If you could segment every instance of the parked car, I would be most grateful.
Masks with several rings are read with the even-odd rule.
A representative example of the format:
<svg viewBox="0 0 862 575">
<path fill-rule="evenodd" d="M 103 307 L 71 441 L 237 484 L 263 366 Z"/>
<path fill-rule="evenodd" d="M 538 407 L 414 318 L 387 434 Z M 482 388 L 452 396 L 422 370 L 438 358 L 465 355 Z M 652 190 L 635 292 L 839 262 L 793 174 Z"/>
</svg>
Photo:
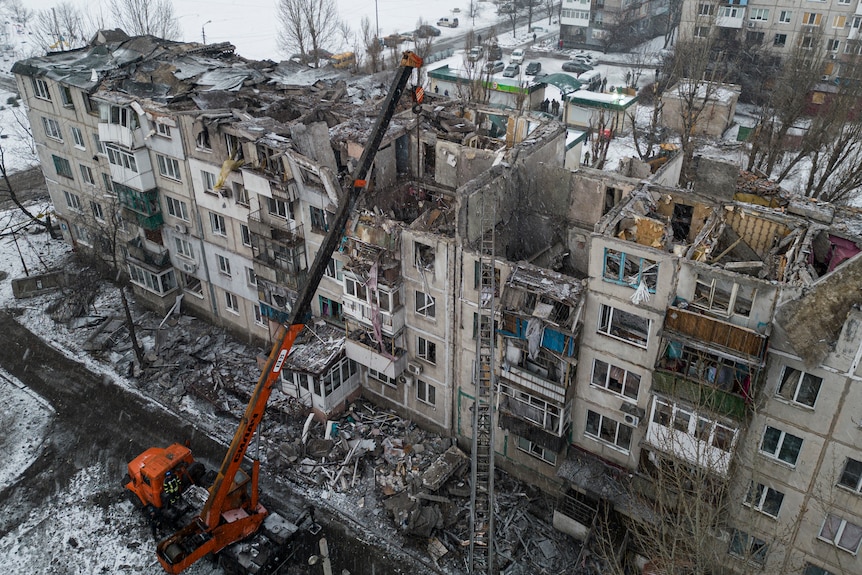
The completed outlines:
<svg viewBox="0 0 862 575">
<path fill-rule="evenodd" d="M 486 62 L 483 68 L 483 72 L 494 74 L 503 71 L 505 67 L 504 62 L 499 60 L 497 61 L 492 61 Z"/>
<path fill-rule="evenodd" d="M 580 53 L 573 56 L 571 60 L 582 63 L 587 65 L 594 66 L 597 60 L 591 54 L 587 53 Z"/>
<path fill-rule="evenodd" d="M 390 35 L 383 38 L 383 43 L 384 47 L 396 47 L 404 42 L 413 40 L 413 36 L 408 34 L 395 33 Z"/>
<path fill-rule="evenodd" d="M 529 76 L 534 76 L 538 74 L 541 70 L 541 62 L 535 61 L 528 63 L 525 70 L 525 74 Z"/>
<path fill-rule="evenodd" d="M 440 18 L 437 22 L 437 26 L 442 27 L 456 28 L 459 24 L 459 20 L 458 17 L 452 18 L 443 17 L 445 18 Z"/>
<path fill-rule="evenodd" d="M 484 49 L 480 46 L 474 46 L 467 52 L 467 59 L 471 62 L 475 62 L 481 59 L 484 53 Z"/>
<path fill-rule="evenodd" d="M 434 37 L 439 36 L 441 33 L 440 29 L 430 25 L 421 25 L 414 33 L 414 35 L 419 38 Z"/>
<path fill-rule="evenodd" d="M 571 61 L 564 62 L 562 66 L 562 70 L 566 72 L 571 72 L 575 73 L 580 74 L 593 69 L 592 66 L 579 62 L 573 60 L 569 60 Z"/>
<path fill-rule="evenodd" d="M 518 49 L 513 50 L 510 61 L 513 63 L 522 64 L 525 58 L 525 50 L 521 48 L 516 48 Z"/>
<path fill-rule="evenodd" d="M 488 60 L 502 60 L 502 49 L 497 43 L 493 43 L 488 46 Z"/>
<path fill-rule="evenodd" d="M 504 70 L 502 75 L 509 78 L 514 77 L 518 75 L 520 71 L 520 66 L 515 63 L 510 63 Z"/>
</svg>

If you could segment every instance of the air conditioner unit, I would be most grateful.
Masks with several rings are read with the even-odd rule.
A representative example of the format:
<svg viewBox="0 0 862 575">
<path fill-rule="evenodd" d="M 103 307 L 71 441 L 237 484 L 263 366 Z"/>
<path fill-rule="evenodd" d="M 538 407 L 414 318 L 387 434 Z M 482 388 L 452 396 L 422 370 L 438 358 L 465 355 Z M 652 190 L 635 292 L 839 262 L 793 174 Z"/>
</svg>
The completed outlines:
<svg viewBox="0 0 862 575">
<path fill-rule="evenodd" d="M 640 418 L 634 415 L 628 414 L 624 414 L 624 420 L 626 424 L 632 426 L 637 427 L 640 422 Z"/>
<path fill-rule="evenodd" d="M 196 271 L 197 265 L 194 263 L 183 263 L 182 266 L 183 271 L 187 273 L 193 273 Z"/>
<path fill-rule="evenodd" d="M 417 375 L 421 374 L 423 369 L 422 365 L 414 363 L 408 363 L 407 368 L 410 373 Z"/>
<path fill-rule="evenodd" d="M 188 234 L 188 229 L 186 225 L 179 223 L 175 225 L 175 229 L 177 233 L 182 234 Z"/>
<path fill-rule="evenodd" d="M 754 22 L 748 22 L 747 25 L 748 28 L 752 29 L 756 27 L 756 23 Z"/>
<path fill-rule="evenodd" d="M 826 82 L 830 80 L 830 76 L 828 75 L 822 75 L 820 80 Z"/>
<path fill-rule="evenodd" d="M 411 385 L 413 381 L 413 377 L 406 375 L 400 375 L 398 378 L 398 382 L 404 385 Z"/>
</svg>

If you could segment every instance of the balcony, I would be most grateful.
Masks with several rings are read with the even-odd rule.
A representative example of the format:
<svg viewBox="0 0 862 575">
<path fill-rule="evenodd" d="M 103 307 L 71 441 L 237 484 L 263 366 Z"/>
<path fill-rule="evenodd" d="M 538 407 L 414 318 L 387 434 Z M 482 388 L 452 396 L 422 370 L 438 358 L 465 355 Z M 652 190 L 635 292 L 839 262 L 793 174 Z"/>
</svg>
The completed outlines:
<svg viewBox="0 0 862 575">
<path fill-rule="evenodd" d="M 152 271 L 160 271 L 171 267 L 170 254 L 166 248 L 145 240 L 138 236 L 129 241 L 126 245 L 129 257 L 138 263 L 142 264 L 146 267 L 153 268 Z"/>
<path fill-rule="evenodd" d="M 704 410 L 729 417 L 739 421 L 745 420 L 747 403 L 746 398 L 742 395 L 697 382 L 686 378 L 679 374 L 668 371 L 656 370 L 652 376 L 652 386 L 654 391 L 683 399 Z"/>
<path fill-rule="evenodd" d="M 405 315 L 403 306 L 398 306 L 392 311 L 376 306 L 372 306 L 368 301 L 364 301 L 345 295 L 342 300 L 342 309 L 344 317 L 357 321 L 368 327 L 372 327 L 375 321 L 375 317 L 379 318 L 382 333 L 391 337 L 399 333 L 403 328 L 405 324 Z"/>
<path fill-rule="evenodd" d="M 372 340 L 370 336 L 365 330 L 359 329 L 350 333 L 345 343 L 345 351 L 348 358 L 391 378 L 397 377 L 406 369 L 407 361 L 406 351 L 402 348 L 396 346 L 392 339 L 384 337 L 385 351 L 380 349 L 379 344 Z"/>
<path fill-rule="evenodd" d="M 146 192 L 142 192 L 133 188 L 114 182 L 114 191 L 116 192 L 125 217 L 136 221 L 138 225 L 147 230 L 158 230 L 164 222 L 158 199 L 158 190 L 154 188 Z"/>
<path fill-rule="evenodd" d="M 502 379 L 500 383 L 499 423 L 500 427 L 556 453 L 560 452 L 566 444 L 570 418 L 569 410 L 558 394 L 554 394 L 553 399 L 520 389 L 506 379 Z"/>
<path fill-rule="evenodd" d="M 296 290 L 305 282 L 307 275 L 307 261 L 302 226 L 281 218 L 275 217 L 262 210 L 249 215 L 249 228 L 251 236 L 254 270 L 258 278 Z"/>
<path fill-rule="evenodd" d="M 744 361 L 762 366 L 764 359 L 768 341 L 767 337 L 750 329 L 742 327 L 685 309 L 675 307 L 671 307 L 667 310 L 664 325 L 664 330 L 668 337 L 672 334 L 678 335 L 705 343 L 710 347 L 740 358 Z"/>
</svg>

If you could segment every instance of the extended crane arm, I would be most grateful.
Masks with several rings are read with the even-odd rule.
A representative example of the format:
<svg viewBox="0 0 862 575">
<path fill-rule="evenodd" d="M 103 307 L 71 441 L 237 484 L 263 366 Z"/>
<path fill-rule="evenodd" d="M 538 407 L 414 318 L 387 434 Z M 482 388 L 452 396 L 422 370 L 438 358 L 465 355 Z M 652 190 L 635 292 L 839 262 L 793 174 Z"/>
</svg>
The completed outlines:
<svg viewBox="0 0 862 575">
<path fill-rule="evenodd" d="M 270 394 L 293 344 L 310 313 L 311 302 L 333 253 L 341 241 L 346 223 L 358 196 L 366 186 L 366 179 L 378 149 L 414 68 L 422 67 L 422 58 L 409 51 L 403 53 L 400 65 L 359 161 L 351 177 L 351 182 L 340 199 L 337 211 L 311 266 L 306 282 L 301 289 L 286 324 L 279 328 L 272 349 L 210 491 L 210 495 L 200 515 L 189 525 L 160 543 L 157 549 L 157 555 L 162 566 L 170 573 L 179 573 L 208 553 L 214 553 L 256 531 L 263 518 L 240 518 L 227 523 L 222 522 L 223 514 L 233 508 L 231 494 L 236 487 L 236 478 L 249 445 L 263 417 Z M 256 467 L 251 479 L 250 501 L 243 502 L 244 511 L 255 514 L 257 506 L 257 476 Z"/>
</svg>

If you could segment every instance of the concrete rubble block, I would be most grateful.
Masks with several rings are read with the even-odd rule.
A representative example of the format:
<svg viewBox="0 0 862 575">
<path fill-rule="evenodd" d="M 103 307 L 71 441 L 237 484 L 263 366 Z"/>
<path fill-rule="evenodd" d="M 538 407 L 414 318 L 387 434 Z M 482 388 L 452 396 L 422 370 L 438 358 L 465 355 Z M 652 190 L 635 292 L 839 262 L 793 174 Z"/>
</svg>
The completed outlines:
<svg viewBox="0 0 862 575">
<path fill-rule="evenodd" d="M 443 453 L 422 475 L 422 486 L 427 489 L 433 491 L 437 491 L 452 477 L 465 469 L 469 462 L 469 458 L 456 446 L 452 446 Z"/>
</svg>

